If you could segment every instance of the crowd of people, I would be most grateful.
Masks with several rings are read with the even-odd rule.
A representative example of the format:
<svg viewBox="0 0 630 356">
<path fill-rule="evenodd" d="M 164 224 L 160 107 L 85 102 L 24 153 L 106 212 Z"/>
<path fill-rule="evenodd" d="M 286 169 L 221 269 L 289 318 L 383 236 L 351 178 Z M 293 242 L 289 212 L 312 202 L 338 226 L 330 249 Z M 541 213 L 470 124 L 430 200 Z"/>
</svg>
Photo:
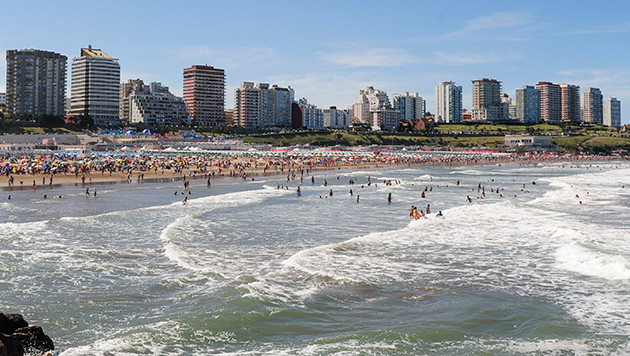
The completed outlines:
<svg viewBox="0 0 630 356">
<path fill-rule="evenodd" d="M 226 151 L 218 151 L 201 154 L 197 153 L 181 154 L 132 153 L 121 152 L 102 154 L 81 154 L 63 153 L 43 155 L 23 154 L 6 154 L 0 162 L 0 185 L 10 190 L 14 186 L 38 188 L 38 183 L 51 187 L 55 184 L 82 184 L 108 182 L 142 183 L 164 178 L 181 179 L 205 178 L 209 187 L 211 178 L 227 176 L 247 180 L 257 176 L 280 174 L 287 175 L 287 180 L 310 175 L 315 170 L 326 170 L 344 168 L 356 169 L 369 167 L 427 165 L 471 165 L 500 164 L 506 162 L 530 162 L 568 160 L 604 160 L 612 158 L 599 156 L 572 156 L 553 154 L 516 153 L 473 151 L 442 151 L 438 152 L 392 151 L 369 152 L 361 151 L 324 151 L 315 150 L 302 152 L 284 151 L 242 151 L 238 152 Z"/>
</svg>

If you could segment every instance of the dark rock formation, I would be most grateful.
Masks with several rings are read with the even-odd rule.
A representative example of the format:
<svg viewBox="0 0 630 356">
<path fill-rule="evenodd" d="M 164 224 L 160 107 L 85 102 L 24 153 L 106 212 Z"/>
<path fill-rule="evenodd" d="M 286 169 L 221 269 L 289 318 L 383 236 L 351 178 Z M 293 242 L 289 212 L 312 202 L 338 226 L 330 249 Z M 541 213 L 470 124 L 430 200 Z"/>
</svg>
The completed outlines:
<svg viewBox="0 0 630 356">
<path fill-rule="evenodd" d="M 6 334 L 0 333 L 0 356 L 20 356 L 24 355 L 24 349 L 19 340 L 16 339 Z"/>
<path fill-rule="evenodd" d="M 38 326 L 29 326 L 20 314 L 6 314 L 0 313 L 0 356 L 23 356 L 25 352 L 34 353 L 43 353 L 49 351 L 54 350 L 54 345 L 52 340 L 44 333 L 42 328 Z"/>
</svg>

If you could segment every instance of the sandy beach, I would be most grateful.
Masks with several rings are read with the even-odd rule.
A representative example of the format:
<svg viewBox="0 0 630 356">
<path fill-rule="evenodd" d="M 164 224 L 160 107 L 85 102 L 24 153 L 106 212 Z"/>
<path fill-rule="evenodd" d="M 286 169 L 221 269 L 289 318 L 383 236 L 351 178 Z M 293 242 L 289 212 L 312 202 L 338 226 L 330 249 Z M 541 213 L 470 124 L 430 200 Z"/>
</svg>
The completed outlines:
<svg viewBox="0 0 630 356">
<path fill-rule="evenodd" d="M 198 179 L 212 179 L 228 177 L 250 180 L 259 176 L 282 175 L 297 177 L 306 177 L 312 175 L 317 171 L 339 169 L 360 169 L 397 166 L 440 165 L 456 166 L 461 165 L 482 165 L 515 162 L 526 163 L 556 161 L 583 161 L 617 159 L 612 157 L 541 154 L 509 154 L 501 152 L 408 152 L 393 151 L 371 153 L 359 152 L 337 152 L 279 153 L 259 152 L 237 153 L 225 152 L 212 155 L 184 154 L 164 156 L 154 155 L 124 155 L 118 153 L 96 156 L 49 155 L 28 156 L 30 155 L 14 156 L 0 162 L 0 186 L 5 190 L 16 190 L 50 188 L 62 185 L 76 185 L 127 183 L 132 184 Z"/>
</svg>

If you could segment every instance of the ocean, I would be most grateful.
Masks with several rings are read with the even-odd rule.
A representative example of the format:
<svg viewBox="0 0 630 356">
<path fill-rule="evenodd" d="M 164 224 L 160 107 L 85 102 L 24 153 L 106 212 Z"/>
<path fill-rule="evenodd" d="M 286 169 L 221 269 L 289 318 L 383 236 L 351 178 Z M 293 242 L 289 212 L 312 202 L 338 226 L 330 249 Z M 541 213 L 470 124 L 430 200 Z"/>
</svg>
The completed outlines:
<svg viewBox="0 0 630 356">
<path fill-rule="evenodd" d="M 190 193 L 182 194 L 183 182 L 96 185 L 98 196 L 85 196 L 85 186 L 65 186 L 43 191 L 1 191 L 0 216 L 0 312 L 22 313 L 29 322 L 42 326 L 62 356 L 87 355 L 430 355 L 630 354 L 630 165 L 626 162 L 570 162 L 448 167 L 396 167 L 353 171 L 318 171 L 300 181 L 288 181 L 286 176 L 256 177 L 254 181 L 228 178 L 213 180 L 209 189 L 203 179 L 191 181 Z M 428 203 L 432 212 L 420 220 L 410 220 L 409 209 L 412 204 L 425 211 Z"/>
</svg>

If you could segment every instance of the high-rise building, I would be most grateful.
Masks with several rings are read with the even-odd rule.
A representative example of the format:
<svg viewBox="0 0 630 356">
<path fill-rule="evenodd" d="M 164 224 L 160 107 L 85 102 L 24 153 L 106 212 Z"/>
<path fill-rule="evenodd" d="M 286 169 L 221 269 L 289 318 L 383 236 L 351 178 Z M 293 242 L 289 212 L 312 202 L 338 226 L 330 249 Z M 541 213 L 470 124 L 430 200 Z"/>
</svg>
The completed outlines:
<svg viewBox="0 0 630 356">
<path fill-rule="evenodd" d="M 603 102 L 603 125 L 614 127 L 621 127 L 621 109 L 620 102 L 618 99 L 610 97 L 611 98 L 606 98 Z"/>
<path fill-rule="evenodd" d="M 396 109 L 389 107 L 382 107 L 381 109 L 375 110 L 370 111 L 370 124 L 373 130 L 377 130 L 377 131 L 382 129 L 390 131 L 397 131 L 400 123 L 401 115 L 400 111 Z"/>
<path fill-rule="evenodd" d="M 540 92 L 540 112 L 541 120 L 551 123 L 556 123 L 560 121 L 562 117 L 561 106 L 561 90 L 559 85 L 548 82 L 540 82 L 535 86 Z"/>
<path fill-rule="evenodd" d="M 308 103 L 307 98 L 303 98 L 298 100 L 298 104 L 302 111 L 302 126 L 306 127 L 310 129 L 323 129 L 324 127 L 323 110 L 312 104 Z"/>
<path fill-rule="evenodd" d="M 209 127 L 216 126 L 225 122 L 224 112 L 225 98 L 225 70 L 205 65 L 193 65 L 192 67 L 183 69 L 183 97 L 187 107 L 191 124 L 196 126 Z"/>
<path fill-rule="evenodd" d="M 372 116 L 371 112 L 379 110 L 382 108 L 391 108 L 390 102 L 386 92 L 381 90 L 375 89 L 371 85 L 364 90 L 360 90 L 360 91 L 353 106 L 353 119 L 360 123 L 372 124 Z"/>
<path fill-rule="evenodd" d="M 100 49 L 94 49 L 90 46 L 81 50 L 81 57 L 73 58 L 72 69 L 71 98 L 70 115 L 81 115 L 86 114 L 91 116 L 96 125 L 114 125 L 119 123 L 119 116 L 120 66 L 117 59 L 111 57 Z"/>
<path fill-rule="evenodd" d="M 397 130 L 401 116 L 401 112 L 391 106 L 388 95 L 385 91 L 379 90 L 369 85 L 366 90 L 360 90 L 359 94 L 355 103 L 352 109 L 353 120 L 360 123 L 369 124 L 373 130 L 379 130 L 384 129 L 393 131 Z"/>
<path fill-rule="evenodd" d="M 234 111 L 235 110 L 226 108 L 225 110 L 224 108 L 225 124 L 228 126 L 234 126 Z"/>
<path fill-rule="evenodd" d="M 472 121 L 504 121 L 509 119 L 509 104 L 501 101 L 501 82 L 494 79 L 482 78 L 483 79 L 473 80 L 472 117 Z"/>
<path fill-rule="evenodd" d="M 130 122 L 131 112 L 131 103 L 129 99 L 133 93 L 149 92 L 149 87 L 140 79 L 132 80 L 131 78 L 128 82 L 120 84 L 119 109 L 119 118 L 121 122 Z"/>
<path fill-rule="evenodd" d="M 501 102 L 507 105 L 509 110 L 508 109 L 509 114 L 508 117 L 510 120 L 514 120 L 516 116 L 516 99 L 514 98 L 510 98 L 508 94 L 506 93 L 501 93 Z"/>
<path fill-rule="evenodd" d="M 423 118 L 426 111 L 426 101 L 420 96 L 416 93 L 412 93 L 404 92 L 405 93 L 395 94 L 392 96 L 393 107 L 401 112 L 401 119 L 408 121 L 414 119 L 418 119 Z"/>
<path fill-rule="evenodd" d="M 241 127 L 251 128 L 260 127 L 291 127 L 291 119 L 293 95 L 293 90 L 290 86 L 287 88 L 282 88 L 275 85 L 271 86 L 265 83 L 242 82 L 240 87 L 235 90 L 235 119 Z"/>
<path fill-rule="evenodd" d="M 279 127 L 291 127 L 291 116 L 293 97 L 293 91 L 291 87 L 286 88 L 278 87 L 277 85 L 273 85 L 271 89 L 273 93 L 273 97 L 275 101 L 274 109 L 275 109 L 274 115 L 275 117 L 273 121 L 274 126 Z"/>
<path fill-rule="evenodd" d="M 182 98 L 175 96 L 169 92 L 168 87 L 163 87 L 159 82 L 153 82 L 145 86 L 142 80 L 139 79 L 135 80 L 130 80 L 126 83 L 121 83 L 120 110 L 120 117 L 123 122 L 139 123 L 150 125 L 180 125 L 188 122 L 188 116 L 186 106 Z"/>
<path fill-rule="evenodd" d="M 576 85 L 566 84 L 559 84 L 561 93 L 561 121 L 568 122 L 580 122 L 580 97 L 579 92 L 580 87 Z"/>
<path fill-rule="evenodd" d="M 234 118 L 235 124 L 241 127 L 252 128 L 259 127 L 259 118 L 261 115 L 261 110 L 262 94 L 259 88 L 252 82 L 241 82 L 240 87 L 235 90 L 235 97 Z"/>
<path fill-rule="evenodd" d="M 523 123 L 530 124 L 537 123 L 540 119 L 540 107 L 541 103 L 539 90 L 532 86 L 523 86 L 522 88 L 516 89 L 516 100 L 515 119 Z"/>
<path fill-rule="evenodd" d="M 0 104 L 5 104 L 6 106 L 6 93 L 0 92 Z"/>
<path fill-rule="evenodd" d="M 352 115 L 349 110 L 338 110 L 334 105 L 328 109 L 323 109 L 323 126 L 327 128 L 345 128 L 349 127 L 352 121 Z"/>
<path fill-rule="evenodd" d="M 436 107 L 435 112 L 435 120 L 438 122 L 453 123 L 462 122 L 462 86 L 457 86 L 452 80 L 447 82 L 440 82 L 435 89 L 435 103 Z"/>
<path fill-rule="evenodd" d="M 22 50 L 6 50 L 7 67 L 6 86 L 6 105 L 9 113 L 36 115 L 42 113 L 46 114 L 65 115 L 66 75 L 67 57 L 58 53 L 33 49 L 26 49 Z"/>
<path fill-rule="evenodd" d="M 601 92 L 599 88 L 585 88 L 584 95 L 583 122 L 588 123 L 600 125 L 603 123 L 603 100 Z"/>
</svg>

